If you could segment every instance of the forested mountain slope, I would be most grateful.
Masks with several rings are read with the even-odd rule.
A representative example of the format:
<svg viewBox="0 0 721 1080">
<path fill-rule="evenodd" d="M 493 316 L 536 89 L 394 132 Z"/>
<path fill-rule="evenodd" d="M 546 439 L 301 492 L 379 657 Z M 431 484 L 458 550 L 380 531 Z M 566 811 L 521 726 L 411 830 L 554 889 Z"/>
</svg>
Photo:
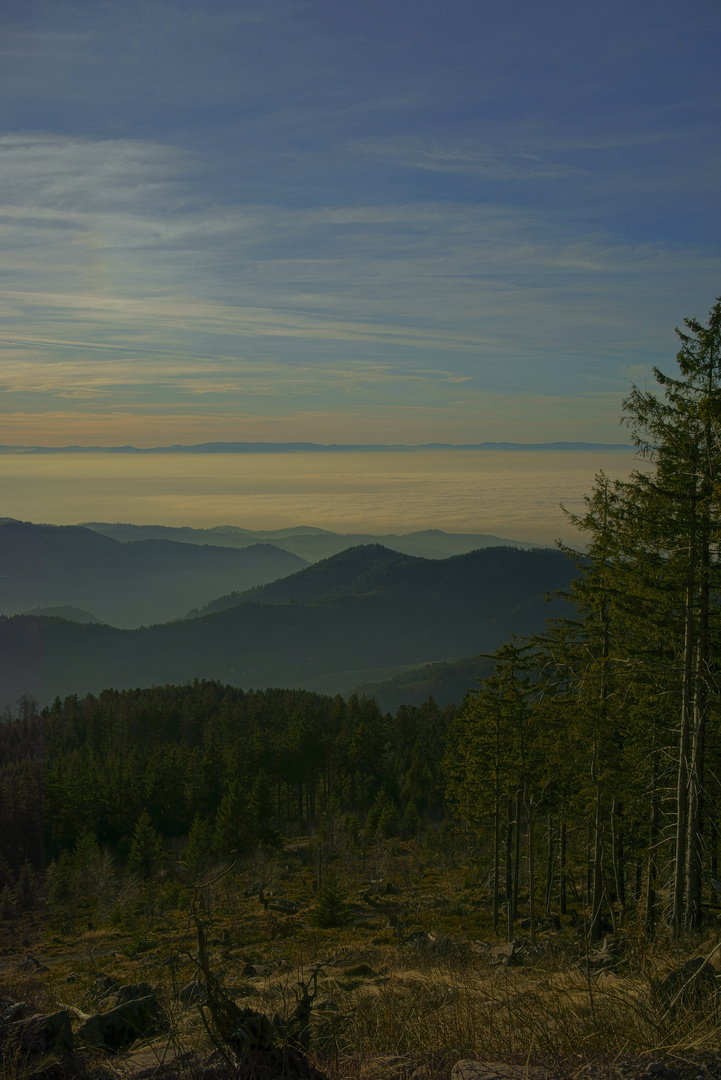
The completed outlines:
<svg viewBox="0 0 721 1080">
<path fill-rule="evenodd" d="M 488 549 L 441 561 L 413 559 L 371 545 L 338 555 L 286 580 L 276 591 L 258 590 L 233 608 L 190 620 L 127 631 L 27 616 L 0 620 L 0 703 L 29 691 L 45 702 L 58 694 L 96 692 L 109 685 L 118 688 L 167 683 L 183 683 L 196 677 L 221 680 L 246 687 L 313 685 L 313 679 L 341 673 L 348 689 L 376 677 L 379 670 L 397 669 L 434 660 L 452 659 L 494 649 L 512 633 L 525 634 L 541 630 L 547 618 L 565 609 L 561 600 L 546 604 L 546 592 L 569 587 L 575 567 L 563 553 L 547 550 Z"/>
<path fill-rule="evenodd" d="M 473 656 L 453 661 L 445 661 L 415 666 L 387 679 L 359 684 L 356 688 L 357 693 L 374 699 L 384 712 L 395 712 L 403 705 L 420 706 L 431 697 L 441 708 L 452 705 L 460 707 L 469 691 L 477 691 L 481 680 L 490 676 L 493 670 L 493 660 L 487 657 Z"/>
<path fill-rule="evenodd" d="M 134 543 L 122 543 L 81 526 L 40 525 L 5 519 L 0 524 L 0 612 L 9 615 L 36 608 L 71 606 L 88 611 L 105 623 L 125 627 L 162 622 L 183 616 L 189 608 L 230 589 L 245 589 L 290 573 L 305 565 L 300 557 L 266 544 L 256 544 L 243 550 L 185 544 L 164 540 L 145 540 Z"/>
<path fill-rule="evenodd" d="M 430 603 L 442 609 L 446 597 L 461 597 L 466 586 L 471 587 L 468 603 L 481 602 L 485 611 L 501 617 L 509 604 L 514 607 L 543 593 L 566 585 L 547 585 L 563 566 L 562 581 L 569 581 L 572 565 L 567 557 L 554 550 L 544 549 L 523 552 L 507 547 L 488 548 L 443 559 L 427 559 L 401 554 L 375 543 L 349 549 L 289 576 L 242 593 L 237 592 L 214 601 L 193 614 L 204 614 L 249 602 L 272 604 L 329 604 L 348 596 L 381 599 L 399 596 L 406 602 L 414 595 L 422 596 L 424 605 Z"/>
</svg>

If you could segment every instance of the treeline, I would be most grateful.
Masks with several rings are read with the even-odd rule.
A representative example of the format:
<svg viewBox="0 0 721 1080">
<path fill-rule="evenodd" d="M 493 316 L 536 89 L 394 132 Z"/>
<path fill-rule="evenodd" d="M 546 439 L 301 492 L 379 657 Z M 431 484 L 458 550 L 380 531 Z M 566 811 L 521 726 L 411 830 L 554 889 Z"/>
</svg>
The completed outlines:
<svg viewBox="0 0 721 1080">
<path fill-rule="evenodd" d="M 570 593 L 577 617 L 552 622 L 542 637 L 505 646 L 495 656 L 495 673 L 470 700 L 455 723 L 449 754 L 450 793 L 460 814 L 474 825 L 491 829 L 496 893 L 504 898 L 510 924 L 517 907 L 520 843 L 532 880 L 529 900 L 564 911 L 568 889 L 584 899 L 591 938 L 600 936 L 606 922 L 617 926 L 632 912 L 649 935 L 663 923 L 676 934 L 696 929 L 721 898 L 718 868 L 721 791 L 719 648 L 721 638 L 721 300 L 706 325 L 686 319 L 674 378 L 655 370 L 661 396 L 634 388 L 625 403 L 625 419 L 646 466 L 621 483 L 600 474 L 582 516 L 572 518 L 590 542 Z M 543 820 L 545 851 L 533 845 Z M 568 853 L 569 835 L 573 836 L 573 858 Z"/>
<path fill-rule="evenodd" d="M 301 822 L 317 823 L 324 814 L 347 813 L 363 825 L 370 810 L 375 816 L 375 827 L 387 833 L 415 827 L 422 816 L 444 812 L 442 761 L 446 732 L 456 708 L 441 709 L 431 700 L 421 707 L 403 706 L 394 716 L 382 713 L 374 700 L 354 695 L 347 700 L 303 691 L 276 689 L 250 692 L 213 682 L 196 681 L 192 684 L 65 698 L 39 714 L 27 698 L 19 716 L 6 716 L 0 730 L 0 856 L 7 871 L 16 872 L 28 860 L 38 869 L 73 849 L 86 833 L 121 862 L 128 860 L 141 818 L 165 847 L 183 849 L 189 837 L 219 858 L 231 851 L 245 852 L 260 843 L 276 844 L 280 831 Z"/>
</svg>

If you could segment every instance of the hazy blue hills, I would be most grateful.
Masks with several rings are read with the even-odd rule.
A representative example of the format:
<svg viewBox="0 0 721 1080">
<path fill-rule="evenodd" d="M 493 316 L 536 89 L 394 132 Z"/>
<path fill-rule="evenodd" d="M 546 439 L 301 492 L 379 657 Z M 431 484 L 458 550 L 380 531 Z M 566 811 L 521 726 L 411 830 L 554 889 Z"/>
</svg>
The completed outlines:
<svg viewBox="0 0 721 1080">
<path fill-rule="evenodd" d="M 301 557 L 267 544 L 253 544 L 241 550 L 227 547 L 191 545 L 165 540 L 146 539 L 135 543 L 122 543 L 85 527 L 40 525 L 4 519 L 0 523 L 0 613 L 9 614 L 68 606 L 91 612 L 100 621 L 125 628 L 182 617 L 190 607 L 207 602 L 209 598 L 236 589 L 243 590 L 293 572 L 306 564 Z"/>
<path fill-rule="evenodd" d="M 110 686 L 118 688 L 187 682 L 197 676 L 247 687 L 294 686 L 339 691 L 394 676 L 416 664 L 451 660 L 493 650 L 513 633 L 521 635 L 541 630 L 546 619 L 566 609 L 562 600 L 545 603 L 546 592 L 569 587 L 575 565 L 561 551 L 489 548 L 437 561 L 410 557 L 374 545 L 348 550 L 280 581 L 245 594 L 235 606 L 197 618 L 132 630 L 86 625 L 29 615 L 0 619 L 0 704 L 28 691 L 46 702 L 57 694 L 95 692 Z"/>
<path fill-rule="evenodd" d="M 342 534 L 310 526 L 301 526 L 276 530 L 256 531 L 233 526 L 220 526 L 208 529 L 115 523 L 86 522 L 85 527 L 123 542 L 151 539 L 162 539 L 185 543 L 206 544 L 242 548 L 258 543 L 268 543 L 297 555 L 311 563 L 327 558 L 343 550 L 363 544 L 380 544 L 389 549 L 425 558 L 443 558 L 491 546 L 508 545 L 525 549 L 531 549 L 540 545 L 484 534 L 455 534 L 432 529 L 401 534 Z"/>
</svg>

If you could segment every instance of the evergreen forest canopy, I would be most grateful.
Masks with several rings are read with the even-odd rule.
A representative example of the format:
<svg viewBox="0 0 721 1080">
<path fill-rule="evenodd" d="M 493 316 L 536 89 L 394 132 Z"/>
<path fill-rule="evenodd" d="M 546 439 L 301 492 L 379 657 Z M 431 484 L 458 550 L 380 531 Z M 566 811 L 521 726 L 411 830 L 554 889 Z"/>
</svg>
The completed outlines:
<svg viewBox="0 0 721 1080">
<path fill-rule="evenodd" d="M 706 324 L 686 319 L 674 376 L 655 370 L 660 395 L 634 388 L 624 403 L 624 419 L 647 467 L 621 482 L 600 474 L 577 519 L 590 542 L 570 591 L 573 614 L 552 620 L 541 635 L 507 642 L 493 654 L 493 672 L 468 694 L 460 710 L 429 703 L 384 715 L 372 699 L 332 697 L 287 689 L 247 692 L 211 682 L 65 698 L 39 714 L 27 697 L 0 729 L 0 839 L 6 902 L 16 896 L 23 874 L 40 871 L 47 855 L 50 897 L 62 897 L 90 857 L 150 879 L 173 851 L 175 871 L 191 880 L 208 858 L 280 843 L 283 830 L 325 828 L 333 818 L 354 844 L 400 832 L 410 837 L 439 822 L 473 834 L 492 881 L 493 927 L 511 934 L 522 905 L 528 905 L 531 930 L 539 914 L 564 916 L 568 898 L 584 906 L 591 938 L 632 919 L 650 937 L 666 926 L 676 935 L 697 929 L 719 898 L 718 851 L 721 805 L 721 740 L 719 736 L 719 543 L 721 532 L 721 298 Z"/>
</svg>

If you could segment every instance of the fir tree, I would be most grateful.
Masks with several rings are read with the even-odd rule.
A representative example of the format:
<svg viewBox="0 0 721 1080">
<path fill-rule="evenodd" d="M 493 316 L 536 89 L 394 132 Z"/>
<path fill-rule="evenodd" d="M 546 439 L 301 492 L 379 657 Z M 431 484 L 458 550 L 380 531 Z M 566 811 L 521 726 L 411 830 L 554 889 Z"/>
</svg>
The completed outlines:
<svg viewBox="0 0 721 1080">
<path fill-rule="evenodd" d="M 159 836 L 153 827 L 150 815 L 147 810 L 143 810 L 135 827 L 127 866 L 130 873 L 137 874 L 143 878 L 149 878 L 154 874 L 163 856 L 163 847 Z"/>
<path fill-rule="evenodd" d="M 325 880 L 319 891 L 318 904 L 311 914 L 311 920 L 314 925 L 324 928 L 340 927 L 348 924 L 352 920 L 352 915 L 346 901 L 344 893 L 337 875 L 331 871 L 326 874 Z"/>
<path fill-rule="evenodd" d="M 214 831 L 212 822 L 204 818 L 198 813 L 195 817 L 188 835 L 188 841 L 184 856 L 185 865 L 191 878 L 197 878 L 207 867 L 211 861 L 213 848 L 213 835 Z"/>
</svg>

